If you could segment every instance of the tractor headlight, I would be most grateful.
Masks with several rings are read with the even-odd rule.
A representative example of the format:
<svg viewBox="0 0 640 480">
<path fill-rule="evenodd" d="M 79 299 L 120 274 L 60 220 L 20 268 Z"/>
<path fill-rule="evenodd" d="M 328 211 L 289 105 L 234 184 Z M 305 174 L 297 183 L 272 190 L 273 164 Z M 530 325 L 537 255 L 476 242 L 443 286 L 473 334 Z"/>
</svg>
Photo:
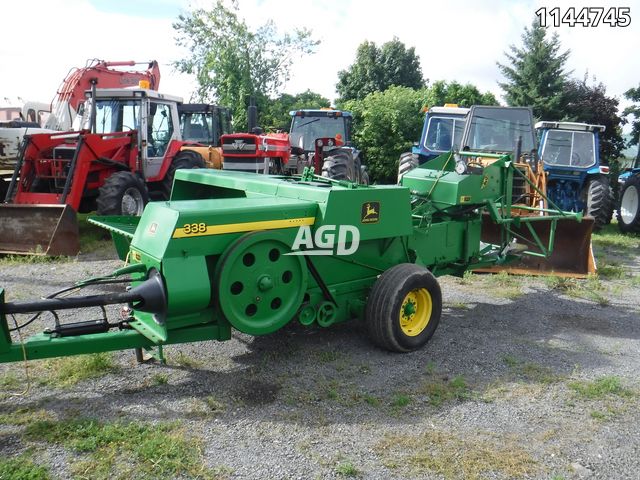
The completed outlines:
<svg viewBox="0 0 640 480">
<path fill-rule="evenodd" d="M 455 168 L 455 172 L 460 175 L 466 174 L 467 170 L 467 166 L 465 161 L 461 159 L 459 159 L 456 163 Z"/>
</svg>

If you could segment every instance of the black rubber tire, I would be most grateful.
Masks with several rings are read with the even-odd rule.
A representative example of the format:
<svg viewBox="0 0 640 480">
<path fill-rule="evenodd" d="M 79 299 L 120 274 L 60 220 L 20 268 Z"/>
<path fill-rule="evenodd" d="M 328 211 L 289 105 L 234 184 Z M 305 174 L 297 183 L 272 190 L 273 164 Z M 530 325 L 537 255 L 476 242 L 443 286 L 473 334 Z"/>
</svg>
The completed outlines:
<svg viewBox="0 0 640 480">
<path fill-rule="evenodd" d="M 378 278 L 371 291 L 366 304 L 366 326 L 370 339 L 375 345 L 393 352 L 408 352 L 416 350 L 425 345 L 435 332 L 440 320 L 442 308 L 442 296 L 440 287 L 434 276 L 425 268 L 414 264 L 404 263 L 388 269 Z M 418 335 L 410 336 L 403 332 L 400 323 L 400 312 L 404 299 L 411 291 L 423 288 L 429 292 L 432 304 L 431 315 L 425 327 Z"/>
<path fill-rule="evenodd" d="M 165 200 L 169 200 L 175 174 L 175 171 L 179 169 L 185 169 L 204 168 L 205 164 L 203 159 L 197 152 L 186 150 L 178 153 L 174 158 L 162 182 L 161 188 L 162 198 Z"/>
<path fill-rule="evenodd" d="M 403 176 L 408 172 L 418 167 L 419 165 L 419 160 L 418 156 L 412 152 L 406 152 L 400 155 L 398 170 L 398 178 L 397 183 L 400 184 Z"/>
<path fill-rule="evenodd" d="M 619 194 L 620 200 L 617 209 L 617 216 L 618 226 L 621 232 L 626 233 L 640 233 L 640 175 L 636 174 L 629 177 L 625 182 L 621 189 Z M 635 194 L 635 202 L 629 202 Z M 626 202 L 625 210 L 623 213 L 623 206 Z M 635 203 L 635 208 L 632 204 Z"/>
<path fill-rule="evenodd" d="M 141 178 L 131 172 L 120 171 L 112 174 L 99 189 L 99 193 L 96 202 L 98 215 L 140 215 L 149 200 L 149 195 L 145 184 Z M 123 210 L 123 199 L 126 195 L 133 201 L 131 210 Z"/>
<path fill-rule="evenodd" d="M 322 168 L 322 176 L 328 178 L 336 180 L 347 180 L 353 182 L 357 182 L 354 159 L 350 151 L 339 149 L 333 150 L 325 157 Z"/>
<path fill-rule="evenodd" d="M 608 176 L 602 175 L 597 175 L 590 179 L 584 188 L 583 195 L 585 202 L 584 214 L 590 216 L 594 219 L 594 231 L 598 231 L 605 226 L 612 207 L 610 203 L 611 197 L 609 181 Z"/>
</svg>

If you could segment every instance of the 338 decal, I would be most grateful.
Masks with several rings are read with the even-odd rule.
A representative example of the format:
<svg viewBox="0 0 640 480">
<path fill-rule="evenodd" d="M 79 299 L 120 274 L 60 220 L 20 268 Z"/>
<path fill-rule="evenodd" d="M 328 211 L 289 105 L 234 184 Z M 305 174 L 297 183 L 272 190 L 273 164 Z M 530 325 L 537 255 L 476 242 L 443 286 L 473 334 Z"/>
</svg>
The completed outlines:
<svg viewBox="0 0 640 480">
<path fill-rule="evenodd" d="M 184 224 L 183 229 L 183 233 L 188 235 L 191 234 L 198 234 L 205 233 L 207 230 L 207 225 L 204 223 L 192 223 L 190 224 Z"/>
</svg>

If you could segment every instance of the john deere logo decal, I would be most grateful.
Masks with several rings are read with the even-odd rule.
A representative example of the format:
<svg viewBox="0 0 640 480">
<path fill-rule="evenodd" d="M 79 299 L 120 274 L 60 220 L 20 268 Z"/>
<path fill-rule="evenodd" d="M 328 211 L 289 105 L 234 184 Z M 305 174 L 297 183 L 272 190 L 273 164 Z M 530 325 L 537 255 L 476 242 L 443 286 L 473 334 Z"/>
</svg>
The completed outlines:
<svg viewBox="0 0 640 480">
<path fill-rule="evenodd" d="M 361 214 L 361 223 L 377 223 L 380 218 L 380 202 L 367 202 L 362 205 Z"/>
</svg>

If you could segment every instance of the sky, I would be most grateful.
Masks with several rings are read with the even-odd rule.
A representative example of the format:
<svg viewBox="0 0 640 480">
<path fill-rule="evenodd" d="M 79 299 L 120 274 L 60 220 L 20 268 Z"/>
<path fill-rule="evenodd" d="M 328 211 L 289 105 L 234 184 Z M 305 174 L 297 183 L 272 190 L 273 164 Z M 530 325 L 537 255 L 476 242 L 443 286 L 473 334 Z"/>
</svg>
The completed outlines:
<svg viewBox="0 0 640 480">
<path fill-rule="evenodd" d="M 505 62 L 504 53 L 512 43 L 519 47 L 524 26 L 530 25 L 539 7 L 559 7 L 562 13 L 572 6 L 577 10 L 594 4 L 630 7 L 631 24 L 627 27 L 581 27 L 549 28 L 559 34 L 563 49 L 572 50 L 566 67 L 581 79 L 587 73 L 607 85 L 607 94 L 619 98 L 623 107 L 629 103 L 622 98 L 625 91 L 640 84 L 640 0 L 626 0 L 623 4 L 610 2 L 477 0 L 420 1 L 400 0 L 385 2 L 358 0 L 238 0 L 240 14 L 251 27 L 258 27 L 271 18 L 282 32 L 298 27 L 308 27 L 320 42 L 314 54 L 298 58 L 284 91 L 293 94 L 309 89 L 334 100 L 337 75 L 327 73 L 348 68 L 355 58 L 356 47 L 366 39 L 381 44 L 396 37 L 419 54 L 424 76 L 431 81 L 442 79 L 474 84 L 484 91 L 489 90 L 501 100 L 502 92 L 498 84 L 502 80 L 496 62 Z M 206 7 L 213 2 L 204 0 L 22 0 L 3 3 L 3 40 L 0 44 L 0 99 L 21 97 L 26 100 L 50 101 L 70 68 L 84 66 L 88 59 L 148 61 L 155 58 L 161 65 L 161 91 L 189 98 L 195 87 L 193 79 L 174 70 L 171 63 L 189 54 L 175 44 L 175 32 L 171 25 L 179 14 L 188 12 L 192 7 Z"/>
</svg>

